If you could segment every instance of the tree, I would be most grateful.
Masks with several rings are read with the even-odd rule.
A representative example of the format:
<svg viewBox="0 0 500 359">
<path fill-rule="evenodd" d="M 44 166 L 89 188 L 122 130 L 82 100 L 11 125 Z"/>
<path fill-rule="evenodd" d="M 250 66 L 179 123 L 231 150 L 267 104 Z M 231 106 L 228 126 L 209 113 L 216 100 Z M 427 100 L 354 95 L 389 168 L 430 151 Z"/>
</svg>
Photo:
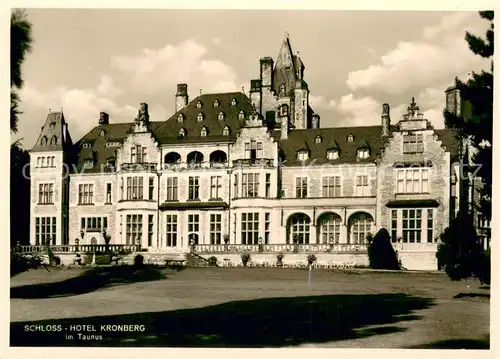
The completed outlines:
<svg viewBox="0 0 500 359">
<path fill-rule="evenodd" d="M 28 168 L 30 161 L 29 153 L 20 146 L 20 141 L 16 141 L 11 147 L 10 168 L 10 217 L 11 247 L 15 246 L 18 242 L 21 244 L 29 244 L 30 226 L 30 181 Z"/>
<path fill-rule="evenodd" d="M 400 268 L 399 262 L 396 254 L 392 246 L 390 236 L 388 232 L 385 228 L 381 228 L 373 238 L 369 244 L 368 249 L 368 253 L 370 265 L 371 269 L 378 269 L 399 270 Z"/>
<path fill-rule="evenodd" d="M 16 133 L 18 129 L 18 115 L 21 114 L 19 107 L 20 99 L 18 93 L 18 91 L 22 89 L 24 82 L 22 78 L 22 65 L 25 59 L 26 54 L 30 52 L 32 48 L 32 30 L 31 25 L 27 19 L 26 13 L 24 10 L 16 9 L 11 13 L 11 22 L 10 39 L 11 46 L 10 50 L 11 72 L 11 98 L 10 127 L 12 132 Z"/>
<path fill-rule="evenodd" d="M 465 83 L 456 78 L 455 85 L 460 91 L 460 95 L 466 106 L 459 116 L 445 110 L 444 112 L 445 122 L 448 127 L 455 129 L 459 140 L 463 143 L 463 139 L 468 139 L 477 152 L 471 157 L 478 170 L 476 175 L 482 179 L 480 210 L 486 218 L 491 219 L 492 168 L 493 138 L 493 59 L 489 71 L 484 70 L 479 73 L 472 73 L 470 78 Z M 494 55 L 494 11 L 480 11 L 480 17 L 490 22 L 490 26 L 486 33 L 485 39 L 466 32 L 465 38 L 471 51 L 477 55 L 489 59 Z"/>
</svg>

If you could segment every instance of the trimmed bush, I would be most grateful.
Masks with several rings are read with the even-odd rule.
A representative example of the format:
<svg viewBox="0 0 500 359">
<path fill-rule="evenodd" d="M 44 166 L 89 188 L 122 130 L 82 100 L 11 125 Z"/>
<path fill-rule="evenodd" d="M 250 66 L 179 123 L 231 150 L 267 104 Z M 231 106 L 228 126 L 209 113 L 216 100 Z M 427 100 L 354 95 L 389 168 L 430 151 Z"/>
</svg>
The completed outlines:
<svg viewBox="0 0 500 359">
<path fill-rule="evenodd" d="M 241 255 L 241 259 L 244 267 L 246 267 L 251 257 L 250 253 L 246 252 L 243 252 Z"/>
<path fill-rule="evenodd" d="M 134 266 L 136 267 L 140 267 L 144 266 L 144 257 L 141 255 L 139 254 L 134 257 Z"/>
<path fill-rule="evenodd" d="M 373 238 L 371 242 L 368 246 L 368 254 L 369 258 L 370 268 L 375 269 L 400 270 L 400 265 L 396 253 L 393 248 L 391 242 L 390 236 L 388 232 L 385 228 L 381 228 Z"/>
<path fill-rule="evenodd" d="M 315 261 L 316 263 L 317 258 L 316 258 L 315 254 L 312 253 L 307 256 L 307 261 L 310 267 Z"/>
<path fill-rule="evenodd" d="M 215 256 L 211 256 L 208 260 L 209 265 L 212 266 L 217 266 L 217 258 Z"/>
</svg>

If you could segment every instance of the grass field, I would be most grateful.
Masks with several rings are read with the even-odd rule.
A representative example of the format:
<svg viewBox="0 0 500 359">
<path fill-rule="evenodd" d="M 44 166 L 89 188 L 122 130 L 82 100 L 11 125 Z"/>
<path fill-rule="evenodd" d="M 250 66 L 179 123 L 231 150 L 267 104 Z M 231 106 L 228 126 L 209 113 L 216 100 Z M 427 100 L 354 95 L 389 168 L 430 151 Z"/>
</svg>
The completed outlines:
<svg viewBox="0 0 500 359">
<path fill-rule="evenodd" d="M 80 269 L 44 269 L 23 273 L 11 278 L 11 346 L 75 346 L 252 347 L 428 348 L 489 348 L 489 288 L 480 287 L 479 282 L 451 282 L 446 275 L 434 273 L 353 271 L 349 272 L 314 270 L 308 283 L 308 270 L 265 268 L 189 268 L 181 271 L 148 269 L 137 272 L 131 267 L 108 267 L 84 271 Z M 101 325 L 144 325 L 144 331 L 102 331 Z M 74 325 L 90 325 L 85 332 Z"/>
</svg>

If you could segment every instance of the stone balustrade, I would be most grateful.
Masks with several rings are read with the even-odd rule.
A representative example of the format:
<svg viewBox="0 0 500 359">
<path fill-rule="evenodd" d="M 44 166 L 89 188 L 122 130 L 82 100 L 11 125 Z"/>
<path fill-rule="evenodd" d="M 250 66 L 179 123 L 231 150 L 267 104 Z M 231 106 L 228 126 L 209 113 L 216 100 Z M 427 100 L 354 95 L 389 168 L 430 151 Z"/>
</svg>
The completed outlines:
<svg viewBox="0 0 500 359">
<path fill-rule="evenodd" d="M 50 247 L 54 254 L 61 253 L 74 253 L 78 252 L 83 253 L 106 253 L 106 245 L 102 244 L 96 245 L 81 244 L 83 245 L 51 245 Z M 141 249 L 140 245 L 131 245 L 109 244 L 107 247 L 108 251 L 115 252 L 119 252 L 132 253 L 140 250 Z M 14 251 L 21 253 L 26 253 L 47 252 L 47 246 L 43 245 L 21 245 L 13 248 L 13 252 Z"/>
<path fill-rule="evenodd" d="M 248 252 L 252 253 L 265 252 L 279 253 L 277 252 L 290 253 L 354 253 L 367 253 L 367 244 L 284 244 L 230 244 L 226 245 L 222 244 L 199 244 L 194 246 L 194 251 L 198 253 L 232 253 Z"/>
</svg>

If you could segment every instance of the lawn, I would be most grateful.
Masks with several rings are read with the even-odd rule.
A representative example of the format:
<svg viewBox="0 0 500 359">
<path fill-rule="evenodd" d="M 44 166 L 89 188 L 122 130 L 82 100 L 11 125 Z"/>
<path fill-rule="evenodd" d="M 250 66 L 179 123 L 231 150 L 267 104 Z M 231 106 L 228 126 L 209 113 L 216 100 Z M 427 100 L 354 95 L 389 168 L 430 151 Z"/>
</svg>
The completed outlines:
<svg viewBox="0 0 500 359">
<path fill-rule="evenodd" d="M 374 348 L 489 348 L 489 288 L 480 287 L 479 282 L 451 282 L 446 275 L 436 273 L 351 271 L 312 270 L 310 284 L 307 270 L 267 268 L 190 268 L 179 271 L 150 269 L 137 272 L 131 267 L 109 267 L 83 271 L 79 269 L 44 269 L 23 273 L 11 278 L 11 346 L 102 346 L 213 347 L 303 347 Z M 101 330 L 101 325 L 144 325 L 133 332 Z M 39 325 L 35 331 L 27 331 L 26 325 Z M 78 330 L 74 325 L 89 325 L 86 331 Z"/>
</svg>

